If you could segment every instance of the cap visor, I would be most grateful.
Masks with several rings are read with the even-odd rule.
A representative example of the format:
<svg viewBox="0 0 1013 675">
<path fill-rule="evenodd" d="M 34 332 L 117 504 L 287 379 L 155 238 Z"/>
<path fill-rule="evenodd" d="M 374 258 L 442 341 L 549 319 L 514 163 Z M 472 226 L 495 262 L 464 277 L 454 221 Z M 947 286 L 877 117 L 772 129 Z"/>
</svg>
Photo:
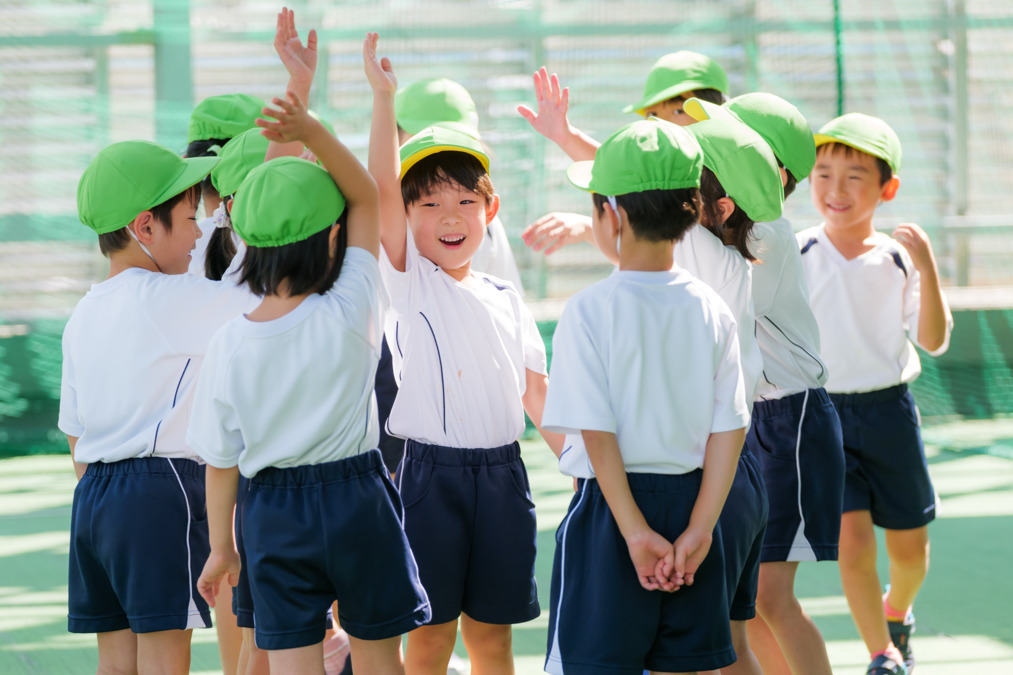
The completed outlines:
<svg viewBox="0 0 1013 675">
<path fill-rule="evenodd" d="M 703 121 L 709 119 L 734 119 L 739 121 L 734 112 L 723 106 L 714 104 L 697 98 L 692 98 L 685 102 L 683 109 L 684 112 L 696 121 Z"/>
<path fill-rule="evenodd" d="M 697 80 L 688 80 L 668 87 L 651 96 L 643 98 L 640 102 L 626 106 L 622 112 L 627 113 L 635 112 L 641 115 L 646 108 L 696 89 L 713 88 L 714 85 L 704 84 Z"/>
<path fill-rule="evenodd" d="M 219 161 L 219 157 L 197 157 L 193 158 L 183 158 L 186 165 L 184 169 L 160 195 L 150 204 L 148 208 L 158 205 L 181 193 L 205 178 Z"/>
<path fill-rule="evenodd" d="M 575 186 L 586 191 L 591 191 L 590 188 L 592 169 L 594 162 L 593 160 L 574 162 L 568 167 L 566 172 L 568 180 Z"/>
<path fill-rule="evenodd" d="M 487 157 L 469 148 L 455 145 L 435 145 L 425 148 L 407 158 L 402 162 L 400 176 L 403 179 L 407 172 L 417 163 L 423 159 L 434 154 L 451 151 L 456 152 L 460 152 L 474 156 L 479 160 L 486 171 L 489 172 L 489 161 Z"/>
</svg>

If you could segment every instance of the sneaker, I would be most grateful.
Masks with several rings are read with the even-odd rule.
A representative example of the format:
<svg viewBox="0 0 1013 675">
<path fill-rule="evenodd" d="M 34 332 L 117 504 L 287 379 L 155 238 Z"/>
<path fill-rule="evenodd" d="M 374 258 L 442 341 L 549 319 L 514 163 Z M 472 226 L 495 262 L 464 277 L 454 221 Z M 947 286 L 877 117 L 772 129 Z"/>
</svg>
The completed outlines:
<svg viewBox="0 0 1013 675">
<path fill-rule="evenodd" d="M 908 672 L 912 673 L 915 665 L 915 661 L 910 644 L 910 636 L 915 630 L 915 619 L 913 613 L 909 610 L 903 622 L 895 621 L 887 621 L 890 636 L 891 640 L 901 654 Z"/>
<path fill-rule="evenodd" d="M 881 653 L 874 658 L 868 667 L 866 675 L 909 675 L 909 671 L 903 662 L 899 663 L 885 653 Z"/>
</svg>

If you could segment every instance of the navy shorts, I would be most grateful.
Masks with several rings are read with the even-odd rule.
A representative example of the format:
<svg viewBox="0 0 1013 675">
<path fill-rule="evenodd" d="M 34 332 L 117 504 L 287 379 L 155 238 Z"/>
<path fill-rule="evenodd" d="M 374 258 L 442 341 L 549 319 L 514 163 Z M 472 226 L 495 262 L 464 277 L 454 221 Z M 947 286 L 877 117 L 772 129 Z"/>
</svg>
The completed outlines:
<svg viewBox="0 0 1013 675">
<path fill-rule="evenodd" d="M 73 495 L 69 564 L 69 632 L 94 633 L 129 629 L 138 633 L 211 627 L 209 607 L 196 590 L 196 582 L 210 551 L 205 498 L 204 467 L 192 460 L 155 457 L 89 464 Z"/>
<path fill-rule="evenodd" d="M 840 419 L 825 389 L 818 388 L 767 401 L 757 401 L 753 407 L 752 423 L 746 438 L 746 446 L 760 467 L 766 487 L 769 509 L 766 532 L 761 553 L 761 562 L 837 560 L 844 487 L 845 463 Z"/>
<path fill-rule="evenodd" d="M 432 604 L 432 625 L 453 621 L 463 612 L 476 621 L 494 624 L 514 624 L 534 619 L 540 614 L 535 577 L 536 529 L 535 510 L 518 443 L 491 449 L 458 449 L 424 444 L 408 440 L 398 482 L 405 510 L 405 529 L 418 563 L 420 577 Z"/>
<path fill-rule="evenodd" d="M 340 624 L 353 638 L 375 641 L 400 635 L 425 623 L 430 618 L 429 605 L 402 527 L 400 501 L 376 450 L 345 459 L 321 464 L 287 468 L 266 468 L 252 477 L 243 512 L 244 542 L 254 608 L 256 645 L 266 650 L 287 649 L 316 644 L 324 639 L 326 612 L 337 597 Z"/>
<path fill-rule="evenodd" d="M 640 585 L 624 539 L 595 479 L 582 480 L 557 531 L 551 590 L 546 669 L 549 673 L 642 675 L 645 669 L 668 672 L 687 672 L 722 668 L 736 661 L 730 633 L 721 523 L 716 527 L 709 552 L 695 574 L 694 584 L 672 593 L 644 590 Z M 634 499 L 650 526 L 663 537 L 674 542 L 686 528 L 701 485 L 702 470 L 680 475 L 626 474 Z"/>
<path fill-rule="evenodd" d="M 905 383 L 890 388 L 864 393 L 830 395 L 840 417 L 846 461 L 844 512 L 869 510 L 874 524 L 887 529 L 903 530 L 923 527 L 936 517 L 937 499 L 929 474 L 921 436 L 919 414 Z"/>
<path fill-rule="evenodd" d="M 237 626 L 245 628 L 254 628 L 253 601 L 250 589 L 242 528 L 242 510 L 250 483 L 249 479 L 240 475 L 238 483 L 236 508 L 234 520 L 235 536 L 236 543 L 241 562 L 241 570 L 238 583 L 233 589 L 232 602 L 232 610 L 237 619 Z"/>
<path fill-rule="evenodd" d="M 758 577 L 761 552 L 768 515 L 768 507 L 766 490 L 759 466 L 747 448 L 743 448 L 736 470 L 733 482 L 719 519 L 722 535 L 730 620 L 745 621 L 754 617 L 756 613 L 755 605 L 758 586 Z"/>
<path fill-rule="evenodd" d="M 386 338 L 382 341 L 380 357 L 375 377 L 374 388 L 377 404 L 380 431 L 379 448 L 385 465 L 389 474 L 394 475 L 404 455 L 405 447 L 405 440 L 387 434 L 386 426 L 398 389 L 393 370 L 392 357 Z"/>
</svg>

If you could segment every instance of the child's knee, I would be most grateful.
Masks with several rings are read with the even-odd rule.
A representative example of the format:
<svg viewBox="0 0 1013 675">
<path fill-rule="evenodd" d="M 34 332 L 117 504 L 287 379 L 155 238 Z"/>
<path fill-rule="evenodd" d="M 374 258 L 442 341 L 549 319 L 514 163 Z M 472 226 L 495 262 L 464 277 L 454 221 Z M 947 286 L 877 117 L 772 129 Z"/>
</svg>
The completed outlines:
<svg viewBox="0 0 1013 675">
<path fill-rule="evenodd" d="M 465 617 L 462 621 L 462 636 L 472 658 L 477 654 L 483 654 L 491 657 L 499 655 L 512 653 L 512 627 L 508 625 L 491 624 L 479 622 Z"/>
</svg>

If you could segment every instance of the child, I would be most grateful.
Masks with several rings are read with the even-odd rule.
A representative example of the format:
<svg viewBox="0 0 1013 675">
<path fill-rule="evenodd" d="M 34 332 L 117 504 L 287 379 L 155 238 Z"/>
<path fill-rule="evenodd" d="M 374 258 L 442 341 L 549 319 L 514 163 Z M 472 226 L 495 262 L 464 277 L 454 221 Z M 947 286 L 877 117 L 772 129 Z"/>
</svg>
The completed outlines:
<svg viewBox="0 0 1013 675">
<path fill-rule="evenodd" d="M 641 100 L 624 108 L 623 113 L 635 112 L 646 117 L 655 116 L 682 126 L 689 126 L 695 121 L 683 112 L 684 101 L 694 97 L 720 105 L 727 99 L 728 87 L 727 75 L 721 66 L 705 55 L 684 50 L 662 56 L 652 67 L 648 75 Z"/>
<path fill-rule="evenodd" d="M 218 160 L 214 158 L 183 159 L 159 145 L 142 141 L 126 141 L 107 146 L 90 163 L 77 186 L 80 220 L 99 235 L 99 248 L 110 260 L 109 275 L 79 302 L 65 328 L 59 428 L 67 434 L 79 481 L 73 499 L 69 567 L 69 631 L 97 633 L 100 672 L 188 672 L 192 627 L 211 627 L 208 609 L 193 585 L 209 546 L 204 515 L 204 470 L 183 438 L 196 380 L 210 336 L 231 317 L 252 306 L 250 293 L 186 274 L 197 233 L 195 222 L 201 182 Z"/>
<path fill-rule="evenodd" d="M 841 581 L 856 625 L 871 655 L 870 675 L 910 672 L 914 665 L 909 639 L 915 623 L 911 608 L 926 573 L 928 561 L 927 524 L 936 516 L 936 501 L 920 436 L 918 412 L 906 386 L 921 373 L 913 342 L 935 356 L 947 350 L 953 320 L 942 294 L 931 243 L 917 224 L 901 224 L 891 237 L 875 231 L 872 220 L 878 203 L 893 200 L 899 185 L 901 146 L 897 134 L 881 119 L 852 112 L 829 122 L 816 134 L 817 160 L 810 178 L 812 200 L 825 222 L 797 235 L 829 375 L 826 385 L 842 422 L 846 471 L 840 546 Z M 877 572 L 874 524 L 885 529 L 890 568 L 890 590 L 881 598 Z"/>
<path fill-rule="evenodd" d="M 273 141 L 303 141 L 329 171 L 299 158 L 277 158 L 252 170 L 234 197 L 234 226 L 247 245 L 241 280 L 264 299 L 254 311 L 227 324 L 210 344 L 206 375 L 200 381 L 188 439 L 208 464 L 208 505 L 212 550 L 197 586 L 210 602 L 224 576 L 234 585 L 240 565 L 231 527 L 240 470 L 251 482 L 243 508 L 243 527 L 258 646 L 269 651 L 270 670 L 275 673 L 323 673 L 324 616 L 335 596 L 340 600 L 341 622 L 351 637 L 352 658 L 359 674 L 401 672 L 400 635 L 429 619 L 430 612 L 400 520 L 400 504 L 376 451 L 375 403 L 370 393 L 378 354 L 384 302 L 376 260 L 379 245 L 377 193 L 372 179 L 351 153 L 309 115 L 299 98 L 290 91 L 287 100 L 273 99 L 282 110 L 263 110 L 278 122 L 258 122 Z"/>
<path fill-rule="evenodd" d="M 394 106 L 395 78 L 388 60 L 376 58 L 377 35 L 371 32 L 363 45 L 366 70 L 374 96 L 368 165 L 380 189 L 383 253 L 380 266 L 393 306 L 385 329 L 400 387 L 387 424 L 390 435 L 407 439 L 405 457 L 398 471 L 398 483 L 405 506 L 405 527 L 433 608 L 431 623 L 408 635 L 406 665 L 410 672 L 444 675 L 455 643 L 459 615 L 463 639 L 476 672 L 512 672 L 511 624 L 530 620 L 540 615 L 534 576 L 536 526 L 528 482 L 516 440 L 524 427 L 524 411 L 539 426 L 547 383 L 544 346 L 532 316 L 512 286 L 471 270 L 470 262 L 500 204 L 488 174 L 488 158 L 473 136 L 454 129 L 431 126 L 407 142 L 398 154 Z M 562 439 L 544 433 L 551 447 L 559 451 Z"/>
<path fill-rule="evenodd" d="M 756 336 L 763 358 L 763 375 L 753 405 L 752 422 L 745 442 L 762 470 L 770 509 L 760 559 L 756 617 L 748 622 L 749 640 L 765 672 L 830 674 L 830 663 L 821 633 L 796 600 L 793 587 L 799 560 L 837 560 L 844 473 L 843 450 L 839 419 L 823 386 L 828 374 L 819 356 L 819 332 L 811 308 L 801 259 L 791 225 L 782 217 L 774 222 L 755 222 L 749 233 L 751 245 L 763 259 L 753 267 L 753 297 L 756 314 Z M 692 119 L 735 119 L 748 125 L 769 144 L 781 169 L 785 197 L 793 192 L 798 178 L 808 176 L 815 162 L 815 146 L 808 122 L 792 104 L 769 93 L 751 93 L 732 99 L 721 107 L 695 98 L 686 102 L 685 111 Z"/>
<path fill-rule="evenodd" d="M 698 220 L 701 148 L 688 132 L 665 122 L 638 121 L 622 129 L 603 143 L 593 161 L 573 164 L 567 174 L 574 185 L 593 192 L 594 234 L 599 246 L 619 258 L 619 270 L 607 279 L 574 295 L 567 303 L 553 339 L 552 379 L 543 422 L 552 430 L 582 435 L 596 478 L 583 479 L 557 532 L 546 670 L 553 673 L 652 672 L 689 672 L 726 667 L 735 660 L 730 638 L 721 528 L 716 525 L 732 480 L 749 417 L 740 367 L 734 318 L 712 289 L 672 264 L 674 243 Z"/>
</svg>

